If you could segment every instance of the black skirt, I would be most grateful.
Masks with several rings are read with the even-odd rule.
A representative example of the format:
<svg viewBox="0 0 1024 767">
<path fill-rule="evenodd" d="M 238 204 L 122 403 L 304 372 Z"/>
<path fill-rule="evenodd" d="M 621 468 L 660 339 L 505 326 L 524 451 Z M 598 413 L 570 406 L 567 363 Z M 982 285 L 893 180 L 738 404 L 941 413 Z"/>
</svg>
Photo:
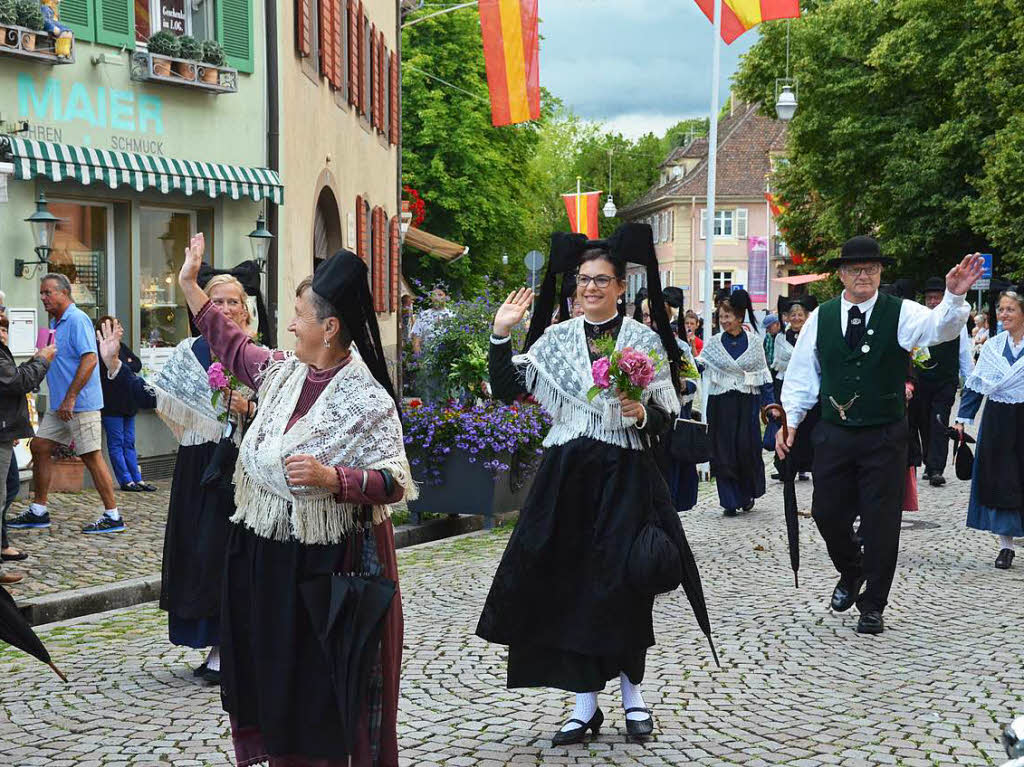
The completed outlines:
<svg viewBox="0 0 1024 767">
<path fill-rule="evenodd" d="M 978 498 L 983 505 L 999 509 L 1024 509 L 1024 404 L 1011 404 L 988 400 L 985 406 L 976 452 L 976 475 L 975 480 Z"/>
<path fill-rule="evenodd" d="M 211 443 L 181 447 L 178 452 L 171 488 L 164 542 L 160 608 L 184 619 L 215 618 L 220 616 L 221 590 L 230 519 L 235 510 L 233 492 L 230 488 L 202 487 L 199 482 L 217 444 Z"/>
<path fill-rule="evenodd" d="M 643 681 L 646 649 L 654 644 L 652 596 L 638 592 L 628 581 L 626 569 L 630 546 L 650 513 L 656 515 L 670 534 L 685 540 L 666 485 L 650 453 L 617 447 L 588 438 L 581 438 L 547 450 L 496 574 L 475 633 L 486 640 L 509 646 L 508 687 L 551 687 L 576 692 L 600 691 L 606 682 L 624 671 L 635 684 Z"/>
<path fill-rule="evenodd" d="M 762 454 L 762 437 L 759 424 L 760 394 L 748 394 L 732 391 L 708 397 L 708 426 L 711 449 L 711 470 L 717 480 L 735 483 L 740 496 L 747 498 L 758 498 L 765 494 L 765 478 Z"/>
</svg>

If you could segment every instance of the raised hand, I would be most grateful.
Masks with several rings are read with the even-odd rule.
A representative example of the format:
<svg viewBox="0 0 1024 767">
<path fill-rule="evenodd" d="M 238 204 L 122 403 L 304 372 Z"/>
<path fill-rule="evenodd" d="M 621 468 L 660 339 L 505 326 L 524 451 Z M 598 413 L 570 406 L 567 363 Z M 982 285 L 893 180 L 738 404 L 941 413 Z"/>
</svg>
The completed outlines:
<svg viewBox="0 0 1024 767">
<path fill-rule="evenodd" d="M 493 334 L 498 337 L 508 336 L 512 328 L 521 322 L 534 297 L 532 290 L 525 287 L 512 292 L 496 313 L 492 330 Z"/>
<path fill-rule="evenodd" d="M 185 251 L 184 263 L 179 273 L 179 284 L 183 289 L 196 283 L 198 273 L 202 263 L 205 250 L 205 239 L 204 234 L 200 232 L 191 238 L 189 246 Z"/>
<path fill-rule="evenodd" d="M 953 267 L 946 275 L 946 287 L 948 291 L 956 295 L 965 295 L 971 287 L 982 275 L 984 271 L 984 259 L 979 253 L 966 255 L 959 265 Z"/>
<path fill-rule="evenodd" d="M 120 344 L 123 330 L 118 327 L 113 326 L 110 320 L 104 320 L 100 329 L 96 331 L 99 352 L 100 356 L 109 371 L 116 371 L 120 365 L 119 356 Z"/>
</svg>

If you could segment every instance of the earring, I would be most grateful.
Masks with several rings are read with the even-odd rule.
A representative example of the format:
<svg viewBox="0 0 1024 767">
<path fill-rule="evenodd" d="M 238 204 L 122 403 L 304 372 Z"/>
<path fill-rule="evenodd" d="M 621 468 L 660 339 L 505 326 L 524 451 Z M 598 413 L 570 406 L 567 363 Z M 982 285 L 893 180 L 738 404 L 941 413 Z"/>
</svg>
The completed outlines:
<svg viewBox="0 0 1024 767">
<path fill-rule="evenodd" d="M 330 347 L 330 342 L 328 338 L 324 337 L 323 341 L 323 345 L 326 349 Z"/>
</svg>

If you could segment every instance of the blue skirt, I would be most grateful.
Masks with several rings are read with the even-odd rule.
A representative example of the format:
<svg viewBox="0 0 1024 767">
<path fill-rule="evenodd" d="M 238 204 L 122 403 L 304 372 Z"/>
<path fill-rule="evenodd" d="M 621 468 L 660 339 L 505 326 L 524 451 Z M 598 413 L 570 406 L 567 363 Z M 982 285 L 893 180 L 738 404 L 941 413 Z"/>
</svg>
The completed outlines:
<svg viewBox="0 0 1024 767">
<path fill-rule="evenodd" d="M 169 640 L 173 645 L 201 649 L 220 645 L 219 617 L 189 618 L 184 618 L 168 612 Z"/>
<path fill-rule="evenodd" d="M 986 506 L 980 502 L 977 496 L 978 470 L 978 461 L 976 457 L 972 471 L 971 489 L 966 523 L 969 528 L 990 532 L 994 534 L 1016 537 L 1024 537 L 1024 515 L 1020 509 L 996 508 Z M 979 427 L 978 442 L 981 438 L 981 431 Z"/>
</svg>

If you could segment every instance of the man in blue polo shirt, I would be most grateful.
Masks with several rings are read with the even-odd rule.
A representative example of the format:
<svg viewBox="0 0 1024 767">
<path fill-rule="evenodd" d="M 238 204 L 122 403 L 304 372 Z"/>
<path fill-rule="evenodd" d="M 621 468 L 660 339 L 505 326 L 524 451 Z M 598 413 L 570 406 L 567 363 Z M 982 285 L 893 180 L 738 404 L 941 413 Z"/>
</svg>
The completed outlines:
<svg viewBox="0 0 1024 767">
<path fill-rule="evenodd" d="M 98 360 L 95 330 L 89 317 L 72 303 L 70 282 L 64 274 L 50 273 L 41 279 L 40 294 L 43 305 L 51 319 L 50 326 L 54 330 L 57 353 L 46 376 L 49 406 L 31 443 L 34 497 L 30 508 L 9 522 L 9 528 L 45 528 L 50 526 L 47 503 L 52 467 L 52 450 L 58 444 L 72 447 L 88 468 L 104 506 L 104 512 L 97 521 L 83 528 L 83 533 L 107 533 L 121 531 L 126 527 L 116 505 L 113 482 L 101 453 L 101 414 L 103 399 L 97 364 Z"/>
</svg>

